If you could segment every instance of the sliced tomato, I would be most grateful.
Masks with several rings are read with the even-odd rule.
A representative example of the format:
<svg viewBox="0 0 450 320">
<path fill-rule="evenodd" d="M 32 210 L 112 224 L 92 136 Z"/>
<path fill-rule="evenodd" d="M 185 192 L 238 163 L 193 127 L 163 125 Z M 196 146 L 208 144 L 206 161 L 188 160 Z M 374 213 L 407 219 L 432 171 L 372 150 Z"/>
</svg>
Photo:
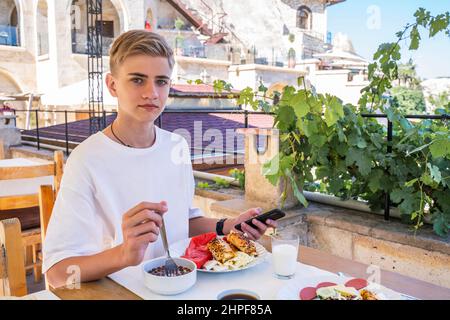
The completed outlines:
<svg viewBox="0 0 450 320">
<path fill-rule="evenodd" d="M 328 282 L 321 282 L 323 283 L 319 283 L 316 287 L 316 289 L 318 289 L 324 287 L 329 287 L 338 285 L 336 283 Z"/>
<path fill-rule="evenodd" d="M 356 289 L 357 290 L 359 290 L 363 288 L 368 286 L 368 284 L 367 280 L 359 278 L 354 278 L 356 279 L 352 279 L 346 282 L 345 285 L 347 287 L 352 287 Z"/>
<path fill-rule="evenodd" d="M 315 299 L 317 295 L 316 292 L 316 288 L 312 287 L 305 287 L 299 292 L 299 296 L 301 300 L 311 300 Z"/>
</svg>

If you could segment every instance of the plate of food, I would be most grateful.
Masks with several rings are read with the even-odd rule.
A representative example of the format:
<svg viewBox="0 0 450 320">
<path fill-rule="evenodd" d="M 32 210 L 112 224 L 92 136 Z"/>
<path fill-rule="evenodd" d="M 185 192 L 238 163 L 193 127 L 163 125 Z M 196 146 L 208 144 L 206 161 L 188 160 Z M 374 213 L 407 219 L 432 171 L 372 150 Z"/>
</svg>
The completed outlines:
<svg viewBox="0 0 450 320">
<path fill-rule="evenodd" d="M 233 272 L 247 269 L 259 264 L 265 260 L 267 252 L 265 248 L 260 244 L 247 238 L 242 233 L 232 232 L 226 236 L 217 236 L 216 233 L 208 233 L 180 241 L 170 246 L 171 255 L 188 259 L 196 263 L 198 272 L 218 273 Z"/>
<path fill-rule="evenodd" d="M 341 277 L 337 276 L 326 276 L 303 278 L 297 278 L 291 281 L 279 290 L 277 298 L 281 300 L 404 300 L 401 294 L 375 283 L 371 283 L 364 279 L 360 278 L 353 278 Z"/>
</svg>

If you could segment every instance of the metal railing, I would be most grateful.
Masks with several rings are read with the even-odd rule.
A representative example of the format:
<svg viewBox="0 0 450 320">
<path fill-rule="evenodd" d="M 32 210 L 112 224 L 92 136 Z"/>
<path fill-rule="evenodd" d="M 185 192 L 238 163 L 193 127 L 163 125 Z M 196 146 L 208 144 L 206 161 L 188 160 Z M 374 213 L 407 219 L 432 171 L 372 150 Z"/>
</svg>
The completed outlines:
<svg viewBox="0 0 450 320">
<path fill-rule="evenodd" d="M 156 121 L 158 127 L 163 128 L 164 122 L 163 120 L 164 114 L 177 113 L 204 114 L 240 114 L 244 116 L 244 128 L 249 128 L 249 116 L 257 114 L 262 115 L 274 115 L 274 113 L 270 113 L 254 111 L 242 110 L 185 110 L 165 110 Z M 39 123 L 38 116 L 39 112 L 49 112 L 64 113 L 65 135 L 65 144 L 66 154 L 69 155 L 69 152 L 68 113 L 79 113 L 88 114 L 88 112 L 81 111 L 55 110 L 57 111 L 37 110 L 31 110 L 35 113 L 36 121 L 36 129 L 37 148 L 39 151 L 40 147 Z M 387 143 L 386 155 L 392 154 L 393 128 L 393 123 L 388 118 L 387 114 L 361 114 L 362 117 L 369 118 L 377 118 L 386 119 L 387 121 L 386 139 Z M 406 115 L 405 118 L 410 119 L 433 120 L 437 120 L 446 121 L 450 120 L 450 114 L 434 115 L 426 115 Z M 384 220 L 389 220 L 390 214 L 390 194 L 385 193 Z M 104 118 L 100 121 L 105 121 L 107 114 L 117 114 L 117 112 L 108 112 L 104 111 L 99 118 Z M 28 112 L 25 110 L 14 110 L 14 114 L 19 111 Z"/>
</svg>

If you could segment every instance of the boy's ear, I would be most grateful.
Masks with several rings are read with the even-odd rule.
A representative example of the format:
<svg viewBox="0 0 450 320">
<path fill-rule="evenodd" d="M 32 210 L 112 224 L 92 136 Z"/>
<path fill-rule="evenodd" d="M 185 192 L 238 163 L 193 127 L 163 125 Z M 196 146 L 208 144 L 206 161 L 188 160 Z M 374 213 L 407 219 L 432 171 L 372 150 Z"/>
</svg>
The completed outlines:
<svg viewBox="0 0 450 320">
<path fill-rule="evenodd" d="M 111 73 L 107 73 L 106 78 L 106 84 L 109 91 L 112 97 L 117 97 L 116 87 L 116 83 L 114 78 Z"/>
</svg>

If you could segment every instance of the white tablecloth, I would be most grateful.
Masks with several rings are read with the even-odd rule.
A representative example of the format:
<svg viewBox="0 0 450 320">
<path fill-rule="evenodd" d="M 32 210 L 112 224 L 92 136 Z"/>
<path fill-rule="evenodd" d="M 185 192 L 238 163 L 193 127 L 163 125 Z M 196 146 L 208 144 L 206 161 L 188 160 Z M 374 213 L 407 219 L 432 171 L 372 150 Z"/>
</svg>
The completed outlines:
<svg viewBox="0 0 450 320">
<path fill-rule="evenodd" d="M 53 185 L 54 176 L 47 176 L 45 177 L 23 179 L 5 180 L 0 180 L 0 196 L 8 196 L 29 194 L 38 193 L 40 185 Z M 0 160 L 0 167 L 30 166 L 40 165 L 45 164 L 49 164 L 50 162 L 38 159 L 18 158 L 14 158 L 12 159 L 6 159 Z"/>
<path fill-rule="evenodd" d="M 160 295 L 152 292 L 144 285 L 142 270 L 141 265 L 134 267 L 129 267 L 111 275 L 109 277 L 139 296 L 144 299 L 172 299 L 215 300 L 222 291 L 233 289 L 243 289 L 255 292 L 264 300 L 272 300 L 276 299 L 278 290 L 289 281 L 276 278 L 273 274 L 273 270 L 271 262 L 271 254 L 268 254 L 266 260 L 262 263 L 251 268 L 241 271 L 225 273 L 209 273 L 197 272 L 197 282 L 193 287 L 181 294 L 169 296 Z M 296 278 L 306 274 L 311 275 L 332 275 L 332 273 L 310 266 L 299 263 L 297 265 Z"/>
<path fill-rule="evenodd" d="M 126 268 L 109 276 L 112 279 L 137 295 L 144 299 L 204 300 L 216 300 L 218 295 L 225 290 L 236 289 L 242 289 L 252 291 L 258 294 L 262 300 L 275 300 L 281 297 L 279 293 L 281 289 L 286 289 L 286 286 L 295 288 L 295 292 L 290 294 L 292 299 L 296 299 L 299 291 L 294 284 L 306 284 L 299 287 L 315 285 L 322 281 L 329 281 L 336 278 L 336 283 L 345 283 L 348 277 L 340 277 L 332 273 L 306 264 L 298 263 L 295 278 L 288 280 L 282 280 L 275 277 L 273 273 L 273 267 L 271 261 L 271 254 L 268 253 L 264 262 L 251 268 L 237 272 L 225 273 L 216 273 L 218 274 L 198 272 L 196 284 L 188 290 L 180 294 L 176 295 L 166 296 L 157 294 L 149 290 L 144 284 L 141 264 L 138 266 Z M 398 294 L 391 290 L 383 287 L 383 291 L 389 297 L 395 299 L 402 299 Z M 312 278 L 314 283 L 310 283 Z"/>
</svg>

